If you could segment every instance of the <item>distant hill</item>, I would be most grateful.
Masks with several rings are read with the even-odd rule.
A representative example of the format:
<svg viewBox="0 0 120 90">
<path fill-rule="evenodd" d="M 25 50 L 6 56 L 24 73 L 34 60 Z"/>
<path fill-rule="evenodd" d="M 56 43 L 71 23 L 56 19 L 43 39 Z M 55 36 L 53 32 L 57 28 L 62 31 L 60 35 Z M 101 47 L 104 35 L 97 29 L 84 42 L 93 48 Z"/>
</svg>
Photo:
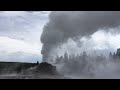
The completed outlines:
<svg viewBox="0 0 120 90">
<path fill-rule="evenodd" d="M 47 79 L 47 78 L 51 79 L 54 78 L 52 79 L 59 78 L 64 78 L 64 76 L 59 74 L 56 69 L 56 66 L 53 66 L 53 65 L 46 62 L 43 62 L 39 64 L 40 63 L 28 63 L 12 62 L 0 62 L 0 80 L 1 78 L 4 79 L 27 79 L 25 78 L 33 79 L 31 78 L 36 79 Z"/>
<path fill-rule="evenodd" d="M 15 62 L 0 62 L 0 74 L 6 74 L 19 73 L 27 69 L 35 66 L 39 64 L 35 63 L 29 63 Z"/>
<path fill-rule="evenodd" d="M 0 61 L 14 62 L 29 62 L 36 63 L 37 61 L 41 62 L 42 59 L 40 55 L 30 53 L 20 52 L 10 53 L 2 52 L 4 53 L 0 53 Z"/>
</svg>

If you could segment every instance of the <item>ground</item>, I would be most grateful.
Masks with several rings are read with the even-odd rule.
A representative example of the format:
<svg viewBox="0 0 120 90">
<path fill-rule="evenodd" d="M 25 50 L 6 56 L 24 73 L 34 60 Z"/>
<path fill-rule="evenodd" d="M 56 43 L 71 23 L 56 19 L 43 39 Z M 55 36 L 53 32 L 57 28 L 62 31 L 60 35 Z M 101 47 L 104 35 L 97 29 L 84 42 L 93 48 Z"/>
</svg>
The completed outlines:
<svg viewBox="0 0 120 90">
<path fill-rule="evenodd" d="M 34 64 L 30 63 L 17 63 L 13 62 L 15 63 L 9 62 L 5 62 L 3 63 L 4 62 L 0 63 L 1 68 L 0 69 L 1 73 L 0 74 L 0 79 L 68 79 L 69 77 L 62 75 L 61 75 L 57 72 L 56 67 L 51 64 L 47 63 L 48 62 L 43 62 L 39 64 L 37 63 L 32 63 Z"/>
</svg>

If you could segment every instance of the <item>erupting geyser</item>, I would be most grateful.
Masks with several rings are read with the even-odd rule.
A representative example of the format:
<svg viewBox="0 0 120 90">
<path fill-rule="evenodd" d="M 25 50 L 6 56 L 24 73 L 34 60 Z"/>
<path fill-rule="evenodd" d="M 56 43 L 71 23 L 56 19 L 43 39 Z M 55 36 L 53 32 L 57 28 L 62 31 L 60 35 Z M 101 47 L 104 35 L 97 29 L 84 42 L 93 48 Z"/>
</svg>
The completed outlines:
<svg viewBox="0 0 120 90">
<path fill-rule="evenodd" d="M 41 52 L 43 56 L 43 62 L 48 61 L 49 61 L 50 55 L 50 51 L 57 46 L 65 42 L 70 38 L 71 38 L 77 42 L 77 38 L 76 37 L 90 36 L 91 35 L 95 32 L 100 28 L 107 28 L 116 27 L 120 25 L 120 12 L 118 11 L 53 11 L 55 12 L 51 12 L 49 16 L 49 22 L 44 26 L 43 31 L 41 38 L 41 42 L 43 43 L 42 51 Z"/>
</svg>

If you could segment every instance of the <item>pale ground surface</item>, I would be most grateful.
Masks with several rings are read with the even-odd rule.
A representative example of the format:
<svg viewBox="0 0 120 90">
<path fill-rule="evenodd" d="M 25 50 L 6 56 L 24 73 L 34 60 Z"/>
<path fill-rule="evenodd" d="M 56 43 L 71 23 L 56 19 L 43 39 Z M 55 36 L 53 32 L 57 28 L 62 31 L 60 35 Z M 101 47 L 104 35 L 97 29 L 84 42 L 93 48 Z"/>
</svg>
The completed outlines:
<svg viewBox="0 0 120 90">
<path fill-rule="evenodd" d="M 112 76 L 106 76 L 92 77 L 85 76 L 75 75 L 63 75 L 65 76 L 59 75 L 20 75 L 14 74 L 10 74 L 8 75 L 0 75 L 0 79 L 120 79 L 120 76 L 114 76 L 116 75 Z"/>
<path fill-rule="evenodd" d="M 17 75 L 14 74 L 10 75 L 0 75 L 0 79 L 69 79 L 69 77 L 65 76 L 67 77 L 62 76 L 52 75 Z"/>
</svg>

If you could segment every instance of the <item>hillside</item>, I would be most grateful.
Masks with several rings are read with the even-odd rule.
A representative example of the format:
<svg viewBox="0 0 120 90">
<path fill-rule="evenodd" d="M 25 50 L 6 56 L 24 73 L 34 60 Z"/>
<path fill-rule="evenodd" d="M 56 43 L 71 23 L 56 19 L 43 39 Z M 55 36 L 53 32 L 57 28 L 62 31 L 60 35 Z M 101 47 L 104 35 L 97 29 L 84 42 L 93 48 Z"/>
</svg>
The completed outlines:
<svg viewBox="0 0 120 90">
<path fill-rule="evenodd" d="M 56 67 L 46 62 L 43 62 L 39 64 L 37 63 L 27 63 L 11 62 L 0 62 L 0 79 L 61 79 L 65 78 L 65 77 L 61 75 L 57 72 Z"/>
<path fill-rule="evenodd" d="M 0 74 L 5 74 L 18 73 L 22 72 L 22 71 L 27 69 L 31 67 L 33 67 L 37 65 L 37 63 L 27 63 L 13 62 L 0 62 Z"/>
</svg>

